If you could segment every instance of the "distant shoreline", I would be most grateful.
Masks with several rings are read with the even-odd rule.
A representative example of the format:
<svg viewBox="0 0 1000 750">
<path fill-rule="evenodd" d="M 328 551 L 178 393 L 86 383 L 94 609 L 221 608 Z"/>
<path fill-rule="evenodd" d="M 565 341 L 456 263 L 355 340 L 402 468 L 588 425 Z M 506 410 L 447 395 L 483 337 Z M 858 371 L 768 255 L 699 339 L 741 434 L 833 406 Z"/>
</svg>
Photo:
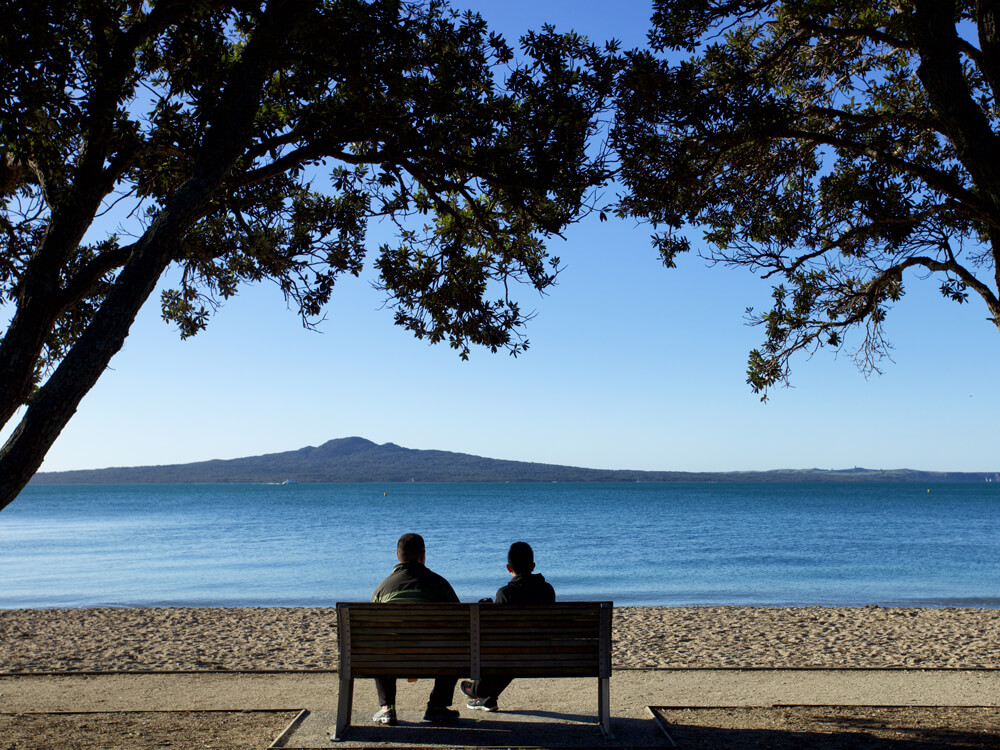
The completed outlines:
<svg viewBox="0 0 1000 750">
<path fill-rule="evenodd" d="M 993 480 L 1000 488 L 1000 472 L 938 472 L 904 469 L 878 470 L 856 467 L 842 470 L 822 469 L 716 472 L 607 470 L 488 458 L 446 451 L 409 449 L 390 443 L 378 445 L 359 436 L 331 440 L 317 447 L 311 446 L 292 451 L 242 458 L 156 466 L 126 467 L 39 473 L 30 482 L 35 485 L 68 484 L 252 484 L 313 483 L 550 482 L 672 482 L 940 482 L 983 483 Z"/>
<path fill-rule="evenodd" d="M 792 610 L 807 609 L 852 610 L 863 609 L 895 609 L 927 611 L 952 610 L 1000 610 L 1000 598 L 983 596 L 957 599 L 923 599 L 883 601 L 861 604 L 856 601 L 818 603 L 812 602 L 764 603 L 684 603 L 680 604 L 640 603 L 627 599 L 614 602 L 617 609 L 691 609 L 695 610 L 712 609 Z M 129 610 L 193 610 L 198 611 L 231 610 L 316 610 L 333 609 L 337 600 L 324 600 L 320 602 L 296 602 L 276 603 L 272 601 L 250 602 L 231 601 L 193 602 L 132 602 L 124 604 L 103 602 L 77 604 L 64 602 L 52 605 L 28 602 L 11 605 L 3 603 L 0 598 L 0 613 L 20 611 L 48 611 L 77 612 L 92 610 L 124 611 Z M 605 600 L 600 595 L 589 599 L 567 598 L 561 601 Z M 355 601 L 352 599 L 339 599 L 339 601 Z"/>
<path fill-rule="evenodd" d="M 827 475 L 813 475 L 809 473 L 777 470 L 770 472 L 740 472 L 722 475 L 707 473 L 680 478 L 660 479 L 480 479 L 437 479 L 415 480 L 383 479 L 348 480 L 297 480 L 290 482 L 282 482 L 255 480 L 171 480 L 119 479 L 114 481 L 102 478 L 78 476 L 92 472 L 109 473 L 120 471 L 116 469 L 102 469 L 44 473 L 36 475 L 29 484 L 39 486 L 68 485 L 100 485 L 115 486 L 164 484 L 247 485 L 279 486 L 284 485 L 352 484 L 389 485 L 418 484 L 541 484 L 549 483 L 584 484 L 679 484 L 684 483 L 707 484 L 715 483 L 724 484 L 751 483 L 764 484 L 813 483 L 850 483 L 965 484 L 997 483 L 1000 492 L 1000 479 L 992 479 L 1000 474 L 957 472 L 940 473 L 905 470 L 898 472 L 872 472 L 862 475 L 837 475 L 832 471 Z"/>
</svg>

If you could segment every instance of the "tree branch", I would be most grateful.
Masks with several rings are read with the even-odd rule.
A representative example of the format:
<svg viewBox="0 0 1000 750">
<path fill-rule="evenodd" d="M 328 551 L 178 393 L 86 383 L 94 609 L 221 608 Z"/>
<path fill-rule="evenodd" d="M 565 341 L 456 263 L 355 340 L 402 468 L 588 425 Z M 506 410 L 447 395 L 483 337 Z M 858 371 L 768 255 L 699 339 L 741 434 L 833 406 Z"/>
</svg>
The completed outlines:
<svg viewBox="0 0 1000 750">
<path fill-rule="evenodd" d="M 1000 220 L 995 215 L 991 206 L 974 192 L 965 188 L 940 171 L 912 163 L 894 154 L 876 149 L 866 144 L 862 144 L 832 135 L 787 127 L 781 131 L 783 135 L 792 138 L 799 138 L 821 144 L 845 149 L 919 178 L 931 188 L 951 197 L 961 205 L 973 210 L 976 219 L 1000 227 Z"/>
<path fill-rule="evenodd" d="M 821 38 L 848 39 L 865 39 L 887 45 L 896 49 L 907 51 L 915 51 L 914 46 L 905 40 L 892 36 L 877 28 L 871 27 L 836 27 L 814 21 L 806 17 L 797 17 L 795 20 L 797 25 L 810 32 L 813 36 Z"/>
<path fill-rule="evenodd" d="M 900 124 L 913 126 L 919 129 L 937 132 L 946 135 L 937 121 L 931 118 L 918 116 L 911 112 L 894 111 L 883 114 L 867 114 L 851 112 L 834 107 L 813 107 L 805 106 L 802 113 L 807 117 L 816 117 L 820 119 L 835 120 L 840 120 L 861 126 L 863 133 L 887 124 L 893 125 Z"/>
<path fill-rule="evenodd" d="M 995 0 L 977 0 L 976 5 L 977 25 L 981 51 L 977 50 L 978 55 L 974 57 L 970 54 L 980 68 L 990 85 L 994 101 L 1000 100 L 1000 3 Z M 970 45 L 963 40 L 962 49 L 968 52 Z"/>
<path fill-rule="evenodd" d="M 917 74 L 939 119 L 955 149 L 958 159 L 972 177 L 980 194 L 984 196 L 991 213 L 995 215 L 1000 204 L 1000 144 L 985 115 L 972 97 L 961 63 L 957 31 L 954 24 L 954 3 L 947 3 L 940 0 L 917 0 L 914 4 L 913 23 L 914 35 L 921 61 L 917 69 Z"/>
<path fill-rule="evenodd" d="M 117 247 L 113 250 L 104 251 L 78 271 L 66 285 L 60 295 L 59 314 L 63 313 L 93 291 L 93 285 L 103 276 L 114 269 L 125 265 L 135 246 L 134 244 L 123 247 Z"/>
</svg>

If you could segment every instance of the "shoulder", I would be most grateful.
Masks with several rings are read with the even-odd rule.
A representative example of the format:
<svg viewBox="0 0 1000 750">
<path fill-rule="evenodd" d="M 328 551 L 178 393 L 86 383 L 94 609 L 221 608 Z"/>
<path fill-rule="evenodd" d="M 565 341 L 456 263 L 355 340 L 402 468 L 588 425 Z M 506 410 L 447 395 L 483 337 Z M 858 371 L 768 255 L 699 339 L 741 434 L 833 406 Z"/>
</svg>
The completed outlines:
<svg viewBox="0 0 1000 750">
<path fill-rule="evenodd" d="M 395 571 L 394 572 L 382 580 L 376 587 L 371 598 L 372 602 L 378 603 L 379 599 L 390 592 L 395 588 L 398 581 L 398 576 Z"/>
<path fill-rule="evenodd" d="M 512 588 L 510 584 L 508 584 L 498 589 L 494 598 L 496 604 L 504 604 L 509 603 L 509 598 Z"/>
<path fill-rule="evenodd" d="M 425 585 L 429 588 L 437 589 L 441 594 L 441 601 L 451 601 L 458 602 L 459 600 L 451 585 L 445 577 L 424 567 Z"/>
<path fill-rule="evenodd" d="M 543 579 L 537 583 L 537 588 L 538 596 L 542 603 L 555 603 L 555 591 L 552 585 Z"/>
</svg>

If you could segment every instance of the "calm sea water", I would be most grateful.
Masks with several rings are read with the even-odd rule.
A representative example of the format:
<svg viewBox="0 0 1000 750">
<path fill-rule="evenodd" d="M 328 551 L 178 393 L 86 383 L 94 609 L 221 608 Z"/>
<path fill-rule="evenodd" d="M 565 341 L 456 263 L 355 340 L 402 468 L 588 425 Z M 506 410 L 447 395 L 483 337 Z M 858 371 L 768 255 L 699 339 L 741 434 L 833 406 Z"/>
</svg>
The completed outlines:
<svg viewBox="0 0 1000 750">
<path fill-rule="evenodd" d="M 410 530 L 423 534 L 428 546 L 428 566 L 447 577 L 464 602 L 492 595 L 505 579 L 505 553 L 510 542 L 521 538 L 535 546 L 538 568 L 554 585 L 560 599 L 611 599 L 618 604 L 667 605 L 724 604 L 761 605 L 827 605 L 1000 606 L 1000 483 L 979 485 L 843 484 L 407 484 L 192 485 L 29 487 L 0 517 L 0 608 L 122 606 L 326 606 L 338 601 L 367 600 L 376 583 L 392 569 L 397 536 Z"/>
</svg>

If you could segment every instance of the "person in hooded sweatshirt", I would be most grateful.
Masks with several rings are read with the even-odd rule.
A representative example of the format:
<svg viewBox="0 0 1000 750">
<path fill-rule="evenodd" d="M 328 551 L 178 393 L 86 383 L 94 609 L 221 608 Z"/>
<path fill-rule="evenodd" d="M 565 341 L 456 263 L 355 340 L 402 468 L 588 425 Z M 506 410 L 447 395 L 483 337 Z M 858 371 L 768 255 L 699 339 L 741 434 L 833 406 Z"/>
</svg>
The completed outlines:
<svg viewBox="0 0 1000 750">
<path fill-rule="evenodd" d="M 555 593 L 553 587 L 545 579 L 543 575 L 534 573 L 535 564 L 531 545 L 519 540 L 511 545 L 507 557 L 507 569 L 512 577 L 511 581 L 496 592 L 495 603 L 500 604 L 522 605 L 527 604 L 547 604 L 555 602 Z M 498 710 L 498 697 L 511 682 L 513 678 L 495 676 L 475 681 L 462 681 L 459 688 L 470 700 L 467 704 L 467 708 L 493 712 Z"/>
</svg>

